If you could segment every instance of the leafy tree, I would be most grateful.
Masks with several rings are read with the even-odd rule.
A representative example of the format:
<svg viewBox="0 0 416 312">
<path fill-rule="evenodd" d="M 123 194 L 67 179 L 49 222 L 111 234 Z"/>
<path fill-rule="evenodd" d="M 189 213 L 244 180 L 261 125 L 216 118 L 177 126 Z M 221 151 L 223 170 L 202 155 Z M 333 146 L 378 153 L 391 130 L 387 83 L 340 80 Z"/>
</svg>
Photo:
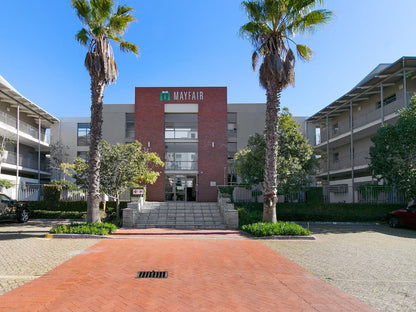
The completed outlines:
<svg viewBox="0 0 416 312">
<path fill-rule="evenodd" d="M 101 155 L 100 180 L 100 191 L 117 200 L 117 216 L 119 212 L 119 200 L 121 194 L 131 187 L 137 186 L 141 184 L 153 184 L 159 176 L 159 172 L 153 170 L 153 166 L 163 166 L 164 164 L 155 153 L 143 152 L 141 143 L 137 141 L 129 144 L 121 144 L 111 145 L 103 140 L 100 150 Z M 74 177 L 78 185 L 83 185 L 87 182 L 86 178 L 88 167 L 84 160 L 77 158 L 74 164 L 74 168 L 75 172 Z"/>
<path fill-rule="evenodd" d="M 76 35 L 76 39 L 81 45 L 88 46 L 88 50 L 84 63 L 90 75 L 91 81 L 91 122 L 90 137 L 89 160 L 87 208 L 87 222 L 92 223 L 100 220 L 99 208 L 100 196 L 99 190 L 100 180 L 99 169 L 100 171 L 100 147 L 102 136 L 102 109 L 104 89 L 107 85 L 116 81 L 118 72 L 111 44 L 111 42 L 117 43 L 122 51 L 130 51 L 138 56 L 138 47 L 134 44 L 124 41 L 122 37 L 130 23 L 135 20 L 131 14 L 132 8 L 122 5 L 115 8 L 115 2 L 112 0 L 72 0 L 71 2 L 80 20 L 84 27 Z"/>
<path fill-rule="evenodd" d="M 0 175 L 1 173 L 1 168 L 3 161 L 5 161 L 7 157 L 7 153 L 6 146 L 7 143 L 11 143 L 15 141 L 14 140 L 3 135 L 3 136 L 0 137 Z M 9 188 L 8 186 L 7 188 Z"/>
<path fill-rule="evenodd" d="M 50 154 L 49 167 L 52 171 L 57 173 L 58 179 L 65 178 L 65 172 L 63 172 L 63 168 L 61 166 L 62 163 L 66 163 L 69 159 L 69 155 L 68 150 L 69 150 L 69 146 L 65 145 L 60 140 L 50 145 Z"/>
<path fill-rule="evenodd" d="M 10 180 L 4 179 L 0 179 L 0 187 L 2 187 L 6 189 L 12 188 L 14 185 Z"/>
<path fill-rule="evenodd" d="M 277 159 L 277 173 L 279 193 L 287 194 L 292 191 L 300 189 L 310 183 L 310 176 L 314 173 L 314 169 L 316 165 L 316 160 L 313 147 L 309 145 L 299 128 L 300 126 L 285 107 L 280 117 L 278 133 L 279 137 L 279 151 Z M 248 145 L 245 149 L 237 153 L 234 158 L 234 166 L 238 174 L 245 183 L 252 184 L 262 183 L 264 179 L 264 167 L 265 157 L 264 153 L 266 145 L 264 135 L 256 134 L 249 138 Z"/>
<path fill-rule="evenodd" d="M 303 60 L 309 60 L 312 56 L 312 50 L 305 45 L 296 44 L 293 38 L 297 35 L 312 32 L 321 24 L 325 23 L 330 19 L 332 12 L 322 9 L 315 9 L 319 4 L 323 4 L 324 0 L 251 0 L 242 2 L 243 7 L 247 13 L 249 22 L 242 26 L 240 30 L 243 36 L 247 37 L 252 43 L 254 47 L 254 52 L 252 56 L 252 64 L 254 71 L 259 61 L 263 60 L 258 73 L 260 84 L 266 91 L 267 97 L 265 143 L 266 141 L 263 192 L 264 196 L 263 215 L 263 222 L 276 222 L 277 183 L 278 179 L 277 169 L 277 160 L 279 136 L 278 132 L 280 103 L 280 94 L 289 84 L 294 85 L 295 79 L 294 67 L 295 63 L 295 55 L 290 45 L 295 45 L 298 57 Z"/>
<path fill-rule="evenodd" d="M 389 184 L 395 185 L 399 191 L 403 192 L 409 200 L 416 199 L 416 106 L 416 96 L 413 96 L 408 107 L 399 111 L 399 117 L 397 121 L 394 125 L 387 124 L 380 128 L 375 136 L 371 139 L 374 144 L 370 149 L 370 167 L 374 176 L 380 180 L 383 179 Z"/>
</svg>

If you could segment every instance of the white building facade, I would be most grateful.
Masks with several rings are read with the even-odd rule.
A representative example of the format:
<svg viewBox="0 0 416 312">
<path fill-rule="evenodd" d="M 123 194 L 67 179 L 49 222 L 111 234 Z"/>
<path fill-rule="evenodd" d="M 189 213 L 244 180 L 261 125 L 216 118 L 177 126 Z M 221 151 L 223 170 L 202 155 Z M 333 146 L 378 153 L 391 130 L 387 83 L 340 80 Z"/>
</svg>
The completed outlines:
<svg viewBox="0 0 416 312">
<path fill-rule="evenodd" d="M 312 116 L 307 119 L 308 129 L 315 134 L 309 137 L 311 144 L 324 155 L 320 160 L 320 166 L 316 173 L 316 178 L 318 185 L 323 185 L 330 202 L 360 202 L 358 187 L 363 184 L 377 184 L 369 168 L 369 150 L 372 145 L 371 137 L 375 135 L 378 129 L 385 124 L 394 124 L 398 117 L 398 110 L 408 106 L 411 98 L 416 91 L 416 57 L 403 57 L 391 64 L 380 64 L 350 91 Z"/>
<path fill-rule="evenodd" d="M 51 115 L 23 96 L 14 88 L 0 75 L 0 151 L 1 162 L 0 167 L 1 171 L 0 175 L 0 179 L 8 180 L 15 186 L 9 189 L 4 189 L 1 191 L 15 199 L 24 200 L 36 200 L 40 197 L 39 186 L 50 181 L 49 159 L 48 157 L 50 150 L 49 140 L 50 140 L 49 134 L 50 127 L 54 124 L 58 124 L 58 119 Z"/>
</svg>

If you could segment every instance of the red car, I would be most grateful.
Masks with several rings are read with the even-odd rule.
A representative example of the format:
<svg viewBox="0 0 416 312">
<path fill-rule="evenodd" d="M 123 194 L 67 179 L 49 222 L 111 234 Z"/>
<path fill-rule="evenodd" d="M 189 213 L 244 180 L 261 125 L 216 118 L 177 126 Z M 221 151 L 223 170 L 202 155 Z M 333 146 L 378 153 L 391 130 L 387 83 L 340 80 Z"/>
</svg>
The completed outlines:
<svg viewBox="0 0 416 312">
<path fill-rule="evenodd" d="M 387 218 L 389 226 L 394 228 L 402 226 L 405 227 L 412 227 L 416 228 L 416 203 L 412 202 L 407 208 L 393 211 L 388 214 Z"/>
</svg>

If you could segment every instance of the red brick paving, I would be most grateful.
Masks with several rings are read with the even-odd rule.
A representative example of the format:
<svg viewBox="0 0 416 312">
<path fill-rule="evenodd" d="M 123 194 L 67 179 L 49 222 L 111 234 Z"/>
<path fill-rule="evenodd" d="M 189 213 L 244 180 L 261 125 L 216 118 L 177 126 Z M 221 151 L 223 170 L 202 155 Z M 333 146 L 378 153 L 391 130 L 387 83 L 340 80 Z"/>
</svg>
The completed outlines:
<svg viewBox="0 0 416 312">
<path fill-rule="evenodd" d="M 42 277 L 0 296 L 0 311 L 27 312 L 37 311 L 41 312 L 78 311 L 266 311 L 358 311 L 362 312 L 375 310 L 349 295 L 318 279 L 297 265 L 257 241 L 245 239 L 235 231 L 227 231 L 221 236 L 220 232 L 193 231 L 157 230 L 127 230 L 119 232 L 116 236 L 129 238 L 139 236 L 135 239 L 121 239 L 103 240 L 81 254 L 71 259 Z M 165 279 L 136 279 L 137 271 L 168 271 L 169 277 Z"/>
</svg>

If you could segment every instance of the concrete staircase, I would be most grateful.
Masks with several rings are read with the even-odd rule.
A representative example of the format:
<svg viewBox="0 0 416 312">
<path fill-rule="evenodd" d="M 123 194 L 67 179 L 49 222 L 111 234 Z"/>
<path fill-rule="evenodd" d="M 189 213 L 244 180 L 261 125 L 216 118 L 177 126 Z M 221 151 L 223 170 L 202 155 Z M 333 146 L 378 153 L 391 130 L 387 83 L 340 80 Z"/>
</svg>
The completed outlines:
<svg viewBox="0 0 416 312">
<path fill-rule="evenodd" d="M 146 202 L 144 206 L 138 214 L 134 226 L 136 228 L 166 228 L 189 229 L 226 229 L 223 218 L 220 213 L 217 203 L 178 202 Z"/>
</svg>

